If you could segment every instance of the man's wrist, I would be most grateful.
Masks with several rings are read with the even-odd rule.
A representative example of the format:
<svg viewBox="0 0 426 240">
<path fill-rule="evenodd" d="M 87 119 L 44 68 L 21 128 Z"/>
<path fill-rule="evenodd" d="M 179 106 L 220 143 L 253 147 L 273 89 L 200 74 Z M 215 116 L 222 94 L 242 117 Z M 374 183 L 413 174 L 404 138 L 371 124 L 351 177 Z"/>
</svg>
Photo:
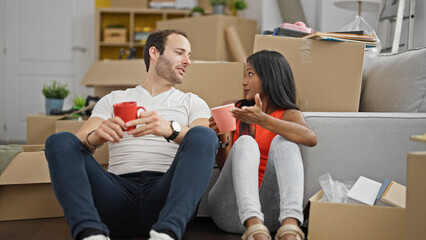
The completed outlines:
<svg viewBox="0 0 426 240">
<path fill-rule="evenodd" d="M 173 140 L 180 134 L 181 130 L 181 127 L 179 123 L 175 121 L 170 121 L 170 127 L 172 131 L 171 135 L 167 136 L 169 137 L 163 137 L 169 142 L 171 141 L 169 140 Z"/>
<path fill-rule="evenodd" d="M 103 144 L 96 145 L 92 145 L 89 141 L 89 139 L 90 135 L 91 135 L 97 131 L 95 130 L 93 130 L 89 132 L 86 137 L 86 147 L 87 145 L 89 149 L 94 150 L 101 147 Z"/>
</svg>

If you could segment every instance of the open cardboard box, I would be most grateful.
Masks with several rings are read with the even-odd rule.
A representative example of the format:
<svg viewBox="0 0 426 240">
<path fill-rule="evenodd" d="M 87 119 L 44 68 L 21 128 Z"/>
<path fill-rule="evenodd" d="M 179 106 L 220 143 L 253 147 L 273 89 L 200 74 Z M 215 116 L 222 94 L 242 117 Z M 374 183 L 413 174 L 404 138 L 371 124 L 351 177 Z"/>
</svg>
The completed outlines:
<svg viewBox="0 0 426 240">
<path fill-rule="evenodd" d="M 33 115 L 27 115 L 27 145 L 41 144 L 45 144 L 46 139 L 52 134 L 55 133 L 55 124 L 57 120 L 62 118 L 64 115 L 52 115 L 37 114 Z"/>
<path fill-rule="evenodd" d="M 0 221 L 26 219 L 56 217 L 64 216 L 62 210 L 53 192 L 50 182 L 50 177 L 47 163 L 44 151 L 40 151 L 45 145 L 23 145 L 24 151 L 15 156 L 0 176 Z"/>
<path fill-rule="evenodd" d="M 323 202 L 319 202 L 324 192 L 321 190 L 311 197 L 304 210 L 305 218 L 309 218 L 308 237 L 309 240 L 328 240 L 333 239 L 356 240 L 362 239 L 367 240 L 399 240 L 404 239 L 405 213 L 405 208 L 382 206 L 373 206 L 357 204 L 346 204 Z"/>
<path fill-rule="evenodd" d="M 65 119 L 68 115 L 53 115 L 37 114 L 32 115 L 28 115 L 26 119 L 27 121 L 27 145 L 41 144 L 45 144 L 45 142 L 49 136 L 55 133 L 56 122 L 61 119 Z M 83 116 L 82 119 L 87 119 L 87 116 Z"/>
<path fill-rule="evenodd" d="M 355 204 L 341 204 L 335 203 L 319 202 L 323 194 L 322 190 L 311 197 L 304 210 L 305 218 L 309 218 L 308 240 L 317 240 L 341 239 L 350 240 L 367 239 L 376 240 L 399 240 L 426 239 L 426 174 L 426 151 L 408 152 L 407 163 L 407 174 L 406 209 L 402 208 L 389 206 L 374 206 Z"/>
<path fill-rule="evenodd" d="M 205 100 L 210 107 L 215 107 L 220 105 L 227 100 L 234 99 L 239 99 L 243 98 L 242 80 L 244 76 L 244 64 L 239 62 L 206 62 L 194 61 L 188 69 L 182 84 L 178 84 L 174 87 L 185 92 L 191 92 L 198 95 Z M 101 97 L 114 90 L 122 90 L 128 88 L 134 87 L 142 83 L 146 76 L 146 68 L 143 60 L 120 60 L 98 61 L 93 64 L 83 79 L 81 84 L 94 87 L 95 95 Z"/>
<path fill-rule="evenodd" d="M 325 41 L 304 39 L 265 35 L 255 35 L 254 52 L 265 49 L 277 51 L 284 55 L 288 61 L 292 69 L 295 81 L 297 102 L 298 107 L 303 111 L 330 112 L 358 112 L 360 99 L 364 52 L 364 44 L 358 43 Z"/>
</svg>

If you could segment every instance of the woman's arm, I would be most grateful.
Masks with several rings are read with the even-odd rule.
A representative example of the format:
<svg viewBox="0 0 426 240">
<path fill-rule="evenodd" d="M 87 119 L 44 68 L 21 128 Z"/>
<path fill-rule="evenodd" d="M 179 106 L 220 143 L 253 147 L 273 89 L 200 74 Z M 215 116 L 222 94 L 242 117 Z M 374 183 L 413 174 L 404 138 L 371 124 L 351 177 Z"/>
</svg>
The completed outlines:
<svg viewBox="0 0 426 240">
<path fill-rule="evenodd" d="M 317 140 L 316 135 L 312 129 L 306 123 L 302 114 L 299 110 L 289 109 L 284 112 L 282 119 L 278 119 L 270 116 L 266 114 L 258 124 L 260 126 L 273 132 L 274 132 L 290 141 L 307 146 L 312 147 L 317 144 Z"/>
<path fill-rule="evenodd" d="M 229 138 L 229 145 L 223 148 L 219 148 L 219 149 L 216 155 L 216 163 L 221 171 L 231 150 L 232 146 L 232 138 L 233 132 L 228 132 L 224 134 L 222 134 L 218 136 L 221 143 L 226 143 L 228 140 Z"/>
<path fill-rule="evenodd" d="M 242 121 L 255 124 L 259 126 L 269 130 L 285 138 L 296 143 L 311 147 L 317 145 L 317 140 L 316 136 L 314 132 L 306 123 L 302 114 L 299 110 L 289 109 L 284 112 L 282 119 L 278 119 L 270 116 L 261 110 L 263 105 L 258 94 L 255 97 L 255 105 L 250 107 L 243 107 L 240 109 L 233 109 L 233 116 Z"/>
</svg>

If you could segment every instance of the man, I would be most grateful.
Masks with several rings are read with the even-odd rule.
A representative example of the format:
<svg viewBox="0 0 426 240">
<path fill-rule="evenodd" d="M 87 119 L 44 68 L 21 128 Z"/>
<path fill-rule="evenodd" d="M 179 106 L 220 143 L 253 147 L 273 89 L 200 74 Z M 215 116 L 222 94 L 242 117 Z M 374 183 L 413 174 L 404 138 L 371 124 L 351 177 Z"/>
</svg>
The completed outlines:
<svg viewBox="0 0 426 240">
<path fill-rule="evenodd" d="M 186 225 L 196 212 L 198 204 L 210 178 L 218 142 L 214 132 L 208 128 L 209 108 L 203 100 L 194 94 L 182 92 L 174 88 L 174 84 L 182 83 L 187 68 L 191 63 L 189 58 L 191 51 L 190 44 L 184 33 L 172 30 L 165 30 L 152 33 L 147 40 L 144 51 L 144 58 L 147 70 L 147 76 L 141 85 L 124 91 L 114 91 L 101 99 L 95 107 L 90 118 L 75 135 L 68 133 L 58 133 L 51 136 L 46 142 L 46 155 L 54 191 L 64 211 L 73 239 L 96 240 L 106 240 L 108 236 L 131 237 L 150 234 L 150 239 L 182 239 Z M 113 104 L 127 101 L 135 101 L 140 106 L 144 106 L 146 112 L 140 113 L 137 119 L 125 123 L 118 117 L 113 117 Z M 109 171 L 105 171 L 90 154 L 106 141 L 109 145 Z M 125 131 L 130 126 L 138 126 L 133 130 Z"/>
</svg>

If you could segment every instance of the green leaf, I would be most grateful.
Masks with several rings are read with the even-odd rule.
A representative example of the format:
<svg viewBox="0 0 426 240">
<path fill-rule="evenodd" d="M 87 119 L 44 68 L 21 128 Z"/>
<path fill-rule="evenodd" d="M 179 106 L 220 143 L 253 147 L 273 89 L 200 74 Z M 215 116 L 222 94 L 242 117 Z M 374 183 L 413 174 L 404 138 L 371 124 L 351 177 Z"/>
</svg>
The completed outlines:
<svg viewBox="0 0 426 240">
<path fill-rule="evenodd" d="M 67 84 L 64 84 L 58 83 L 55 79 L 51 85 L 48 85 L 44 84 L 42 90 L 43 95 L 47 98 L 63 99 L 67 97 L 69 94 L 70 93 L 68 89 L 67 88 Z"/>
</svg>

